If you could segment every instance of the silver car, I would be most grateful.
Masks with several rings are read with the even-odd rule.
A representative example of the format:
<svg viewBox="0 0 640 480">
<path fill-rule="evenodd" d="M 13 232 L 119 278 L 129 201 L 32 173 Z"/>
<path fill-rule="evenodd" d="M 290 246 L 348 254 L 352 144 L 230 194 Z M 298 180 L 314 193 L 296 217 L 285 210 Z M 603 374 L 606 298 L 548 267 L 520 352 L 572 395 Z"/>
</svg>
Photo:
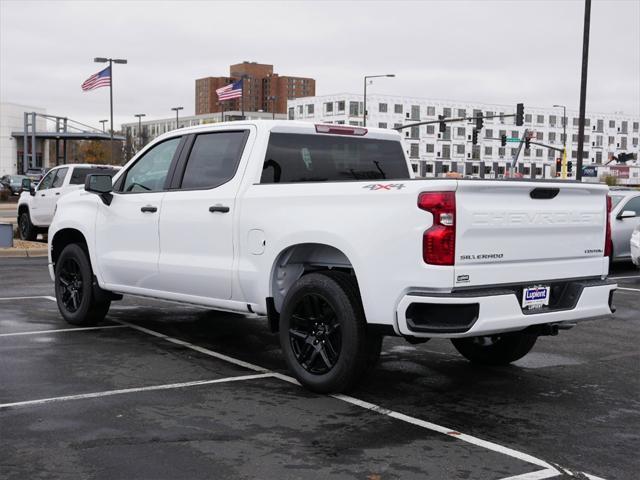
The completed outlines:
<svg viewBox="0 0 640 480">
<path fill-rule="evenodd" d="M 640 268 L 640 224 L 638 224 L 633 231 L 630 243 L 631 259 L 634 264 L 635 265 Z"/>
<path fill-rule="evenodd" d="M 634 228 L 640 224 L 640 190 L 619 188 L 614 187 L 610 190 L 609 194 L 612 200 L 611 225 L 611 230 L 613 246 L 613 250 L 612 261 L 629 261 L 631 257 L 630 248 L 630 241 Z"/>
</svg>

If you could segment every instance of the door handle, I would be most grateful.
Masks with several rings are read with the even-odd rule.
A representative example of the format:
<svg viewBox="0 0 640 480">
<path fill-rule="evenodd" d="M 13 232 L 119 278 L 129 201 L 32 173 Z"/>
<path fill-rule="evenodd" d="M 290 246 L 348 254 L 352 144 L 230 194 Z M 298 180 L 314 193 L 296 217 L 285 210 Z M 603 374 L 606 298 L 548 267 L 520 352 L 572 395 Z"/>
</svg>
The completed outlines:
<svg viewBox="0 0 640 480">
<path fill-rule="evenodd" d="M 56 192 L 55 195 L 60 195 L 60 192 Z"/>
<path fill-rule="evenodd" d="M 141 212 L 148 213 L 146 212 L 153 213 L 157 212 L 157 207 L 149 205 L 141 207 Z"/>
<path fill-rule="evenodd" d="M 42 193 L 44 194 L 41 194 L 42 197 L 46 196 L 46 194 Z"/>
<path fill-rule="evenodd" d="M 213 213 L 214 212 L 228 213 L 230 209 L 229 208 L 228 206 L 219 205 L 209 206 L 209 211 Z"/>
</svg>

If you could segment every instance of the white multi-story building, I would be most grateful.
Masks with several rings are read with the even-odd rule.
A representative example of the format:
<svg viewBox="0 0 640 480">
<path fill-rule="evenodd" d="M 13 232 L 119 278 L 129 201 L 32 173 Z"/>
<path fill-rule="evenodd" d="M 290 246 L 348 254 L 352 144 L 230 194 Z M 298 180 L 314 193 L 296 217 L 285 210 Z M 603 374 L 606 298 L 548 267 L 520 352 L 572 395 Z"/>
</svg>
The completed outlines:
<svg viewBox="0 0 640 480">
<path fill-rule="evenodd" d="M 518 151 L 519 143 L 514 141 L 501 146 L 502 135 L 512 139 L 521 139 L 526 129 L 534 134 L 531 141 L 562 149 L 563 141 L 563 108 L 541 108 L 525 106 L 524 126 L 515 126 L 515 118 L 501 116 L 515 113 L 516 105 L 500 105 L 372 94 L 367 94 L 367 127 L 394 128 L 415 123 L 438 119 L 439 114 L 449 118 L 477 116 L 482 112 L 484 117 L 499 116 L 484 119 L 484 128 L 479 132 L 477 145 L 472 145 L 473 122 L 448 123 L 445 133 L 439 133 L 438 124 L 417 126 L 401 130 L 406 150 L 415 171 L 421 176 L 440 176 L 452 171 L 471 176 L 484 177 L 503 176 Z M 637 162 L 640 118 L 622 114 L 588 113 L 585 124 L 584 153 L 584 165 L 607 163 L 611 157 L 623 152 L 634 153 Z M 288 118 L 326 123 L 363 125 L 363 95 L 343 93 L 331 95 L 300 98 L 288 101 Z M 527 178 L 555 176 L 556 159 L 562 155 L 556 150 L 532 144 L 529 150 L 523 148 L 518 157 L 517 170 Z M 578 111 L 567 110 L 566 128 L 568 160 L 572 163 L 573 176 L 577 157 Z"/>
<path fill-rule="evenodd" d="M 177 128 L 176 123 L 176 116 L 159 119 L 151 119 L 126 123 L 121 125 L 122 132 L 128 137 L 132 139 L 133 143 L 137 146 L 141 143 L 145 144 L 162 134 L 168 132 Z M 242 120 L 242 111 L 225 111 L 225 112 L 179 117 L 179 128 L 187 127 L 220 122 L 227 121 Z M 246 120 L 286 119 L 286 114 L 281 114 L 261 111 L 255 112 L 246 111 L 244 114 Z"/>
</svg>

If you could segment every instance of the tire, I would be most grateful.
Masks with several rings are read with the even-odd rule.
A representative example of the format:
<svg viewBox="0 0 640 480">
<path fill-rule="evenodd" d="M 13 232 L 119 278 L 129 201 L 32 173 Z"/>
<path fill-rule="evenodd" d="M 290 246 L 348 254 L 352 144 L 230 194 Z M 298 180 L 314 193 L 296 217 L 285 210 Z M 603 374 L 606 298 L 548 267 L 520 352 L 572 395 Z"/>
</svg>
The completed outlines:
<svg viewBox="0 0 640 480">
<path fill-rule="evenodd" d="M 473 363 L 483 365 L 489 365 L 496 366 L 509 364 L 522 358 L 530 352 L 537 340 L 538 336 L 517 332 L 498 335 L 452 339 L 452 343 L 459 353 Z"/>
<path fill-rule="evenodd" d="M 375 363 L 380 356 L 381 336 L 367 333 L 366 322 L 355 279 L 346 273 L 330 271 L 307 274 L 299 279 L 287 293 L 280 317 L 280 341 L 286 362 L 290 370 L 298 381 L 309 390 L 320 393 L 342 392 L 354 386 L 357 381 L 361 379 L 368 367 Z"/>
<path fill-rule="evenodd" d="M 93 289 L 93 274 L 87 251 L 78 244 L 69 244 L 62 251 L 55 265 L 55 289 L 57 305 L 62 316 L 70 324 L 80 326 L 87 326 L 96 324 L 104 319 L 110 307 L 110 300 L 100 302 L 96 301 Z"/>
<path fill-rule="evenodd" d="M 23 211 L 20 215 L 18 219 L 18 228 L 21 240 L 32 241 L 36 240 L 38 232 L 36 227 L 31 223 L 30 216 L 28 211 Z"/>
</svg>

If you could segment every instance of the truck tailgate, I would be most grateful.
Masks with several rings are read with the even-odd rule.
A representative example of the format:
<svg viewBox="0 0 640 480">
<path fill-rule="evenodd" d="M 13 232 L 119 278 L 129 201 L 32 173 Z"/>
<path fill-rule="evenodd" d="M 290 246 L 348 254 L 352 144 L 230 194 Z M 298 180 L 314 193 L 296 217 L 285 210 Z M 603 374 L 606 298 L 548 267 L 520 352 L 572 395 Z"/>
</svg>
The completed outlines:
<svg viewBox="0 0 640 480">
<path fill-rule="evenodd" d="M 456 245 L 455 286 L 459 287 L 529 282 L 551 279 L 563 279 L 606 275 L 608 266 L 604 253 L 607 186 L 574 183 L 499 181 L 459 181 L 456 193 Z"/>
</svg>

